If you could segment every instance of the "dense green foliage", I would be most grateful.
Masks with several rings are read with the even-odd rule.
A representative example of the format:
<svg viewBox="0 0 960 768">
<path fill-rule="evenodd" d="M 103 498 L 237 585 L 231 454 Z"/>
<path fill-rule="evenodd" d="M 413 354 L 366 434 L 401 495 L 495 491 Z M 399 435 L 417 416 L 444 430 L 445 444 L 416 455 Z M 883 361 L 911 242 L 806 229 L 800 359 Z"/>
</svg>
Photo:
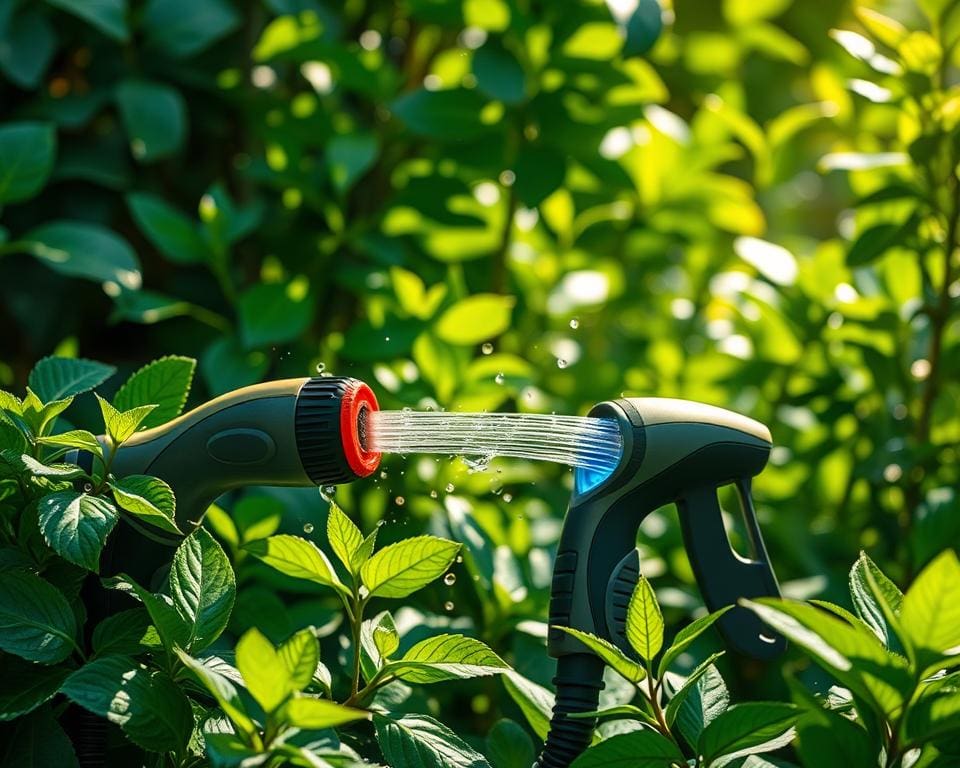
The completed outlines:
<svg viewBox="0 0 960 768">
<path fill-rule="evenodd" d="M 721 755 L 763 745 L 702 741 L 721 710 L 730 736 L 739 726 L 798 737 L 778 764 L 877 766 L 952 764 L 944 729 L 956 731 L 956 676 L 921 682 L 960 641 L 956 612 L 957 566 L 945 549 L 960 547 L 960 255 L 960 85 L 960 5 L 954 0 L 854 4 L 788 0 L 676 0 L 658 40 L 650 0 L 624 16 L 594 2 L 491 0 L 324 3 L 320 0 L 0 1 L 0 386 L 15 393 L 0 400 L 0 638 L 4 720 L 0 749 L 64 763 L 69 750 L 55 724 L 70 700 L 116 723 L 134 743 L 185 764 L 201 760 L 204 722 L 210 759 L 230 765 L 269 747 L 276 761 L 372 759 L 403 767 L 413 739 L 419 764 L 528 766 L 545 729 L 552 663 L 542 649 L 552 558 L 570 486 L 567 470 L 498 458 L 483 472 L 446 457 L 385 457 L 382 473 L 318 500 L 316 491 L 258 491 L 224 497 L 182 547 L 183 579 L 197 559 L 210 569 L 211 592 L 110 581 L 143 603 L 114 627 L 87 627 L 78 589 L 115 527 L 130 520 L 173 532 L 175 499 L 158 479 L 109 476 L 110 452 L 141 425 L 154 426 L 212 395 L 265 379 L 329 372 L 368 380 L 384 407 L 577 413 L 618 395 L 689 397 L 740 411 L 769 424 L 778 447 L 754 488 L 767 545 L 788 598 L 825 600 L 857 611 L 835 618 L 796 602 L 752 607 L 795 642 L 781 675 L 723 657 L 711 629 L 653 674 L 635 659 L 607 661 L 641 686 L 636 711 L 622 709 L 637 692 L 611 672 L 601 706 L 621 708 L 605 735 L 654 719 L 647 738 L 651 765 L 670 765 L 678 754 Z M 652 514 L 637 542 L 669 636 L 703 612 L 674 513 Z M 439 548 L 437 572 L 365 615 L 364 589 L 385 579 L 362 532 L 376 531 L 377 554 L 421 534 Z M 422 642 L 461 635 L 480 679 L 425 687 L 463 665 Z M 683 689 L 682 673 L 704 706 L 674 734 L 668 708 Z M 352 708 L 379 702 L 374 721 L 321 731 L 356 714 L 327 707 L 330 696 Z M 90 474 L 62 460 L 69 447 L 102 452 Z M 632 760 L 641 747 L 610 738 L 594 750 L 601 765 L 621 747 Z M 793 702 L 765 706 L 766 730 L 749 718 L 751 698 Z M 138 707 L 117 710 L 119 679 Z M 275 553 L 304 551 L 310 572 Z M 275 668 L 267 687 L 250 675 Z"/>
</svg>

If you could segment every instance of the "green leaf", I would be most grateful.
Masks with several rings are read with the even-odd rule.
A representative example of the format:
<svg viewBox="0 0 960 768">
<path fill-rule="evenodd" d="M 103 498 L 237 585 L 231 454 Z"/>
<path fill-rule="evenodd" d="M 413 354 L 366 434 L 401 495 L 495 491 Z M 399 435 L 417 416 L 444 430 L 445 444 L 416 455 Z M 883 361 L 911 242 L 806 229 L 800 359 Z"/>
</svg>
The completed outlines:
<svg viewBox="0 0 960 768">
<path fill-rule="evenodd" d="M 332 587 L 346 594 L 350 593 L 338 579 L 332 565 L 325 554 L 313 543 L 303 538 L 289 535 L 277 535 L 248 543 L 244 549 L 271 567 L 290 577 L 307 580 L 319 584 Z"/>
<path fill-rule="evenodd" d="M 663 677 L 672 662 L 685 652 L 697 638 L 712 626 L 714 622 L 730 609 L 729 606 L 697 619 L 679 631 L 670 647 L 665 651 L 658 665 L 658 676 Z"/>
<path fill-rule="evenodd" d="M 267 714 L 271 713 L 285 701 L 292 691 L 288 683 L 286 667 L 280 658 L 271 642 L 255 628 L 251 628 L 239 640 L 236 647 L 236 663 L 248 690 Z"/>
<path fill-rule="evenodd" d="M 921 744 L 942 736 L 960 733 L 960 687 L 956 674 L 936 681 L 926 687 L 921 695 L 913 702 L 908 710 L 903 727 L 909 744 Z"/>
<path fill-rule="evenodd" d="M 713 663 L 725 653 L 721 651 L 712 654 L 697 666 L 684 681 L 680 688 L 671 696 L 664 713 L 667 724 L 672 726 L 688 697 L 696 691 L 700 690 L 698 686 L 700 680 L 712 670 L 716 671 Z"/>
<path fill-rule="evenodd" d="M 938 658 L 948 653 L 955 654 L 960 648 L 960 563 L 954 550 L 945 550 L 923 569 L 904 596 L 900 618 L 900 622 L 907 637 L 918 650 L 919 660 L 922 669 L 937 662 Z"/>
<path fill-rule="evenodd" d="M 552 692 L 512 670 L 508 670 L 500 677 L 508 693 L 520 709 L 532 729 L 540 739 L 545 740 L 549 731 L 554 703 L 554 696 Z"/>
<path fill-rule="evenodd" d="M 168 85 L 141 80 L 128 79 L 116 87 L 115 96 L 119 113 L 125 129 L 133 156 L 140 162 L 146 163 L 167 157 L 178 152 L 185 140 L 187 131 L 187 110 L 185 101 L 179 92 Z"/>
<path fill-rule="evenodd" d="M 147 193 L 133 193 L 126 196 L 126 201 L 133 217 L 144 234 L 159 251 L 174 263 L 183 264 L 207 263 L 211 257 L 211 250 L 202 236 L 198 224 L 157 196 Z"/>
<path fill-rule="evenodd" d="M 487 130 L 480 117 L 484 104 L 483 98 L 473 90 L 461 88 L 432 91 L 420 89 L 407 93 L 392 103 L 392 111 L 408 128 L 412 133 L 438 140 L 466 140 L 477 136 Z"/>
<path fill-rule="evenodd" d="M 116 369 L 111 366 L 90 360 L 52 356 L 41 359 L 30 372 L 28 382 L 30 389 L 45 403 L 59 400 L 91 390 L 112 376 Z"/>
<path fill-rule="evenodd" d="M 113 406 L 123 412 L 139 406 L 153 405 L 157 407 L 142 421 L 142 426 L 146 428 L 158 426 L 167 422 L 179 415 L 187 399 L 192 383 L 196 362 L 193 358 L 178 356 L 166 356 L 152 362 L 141 368 L 128 379 L 113 398 Z"/>
<path fill-rule="evenodd" d="M 87 474 L 78 466 L 73 464 L 59 463 L 48 465 L 43 464 L 27 454 L 23 454 L 20 458 L 25 468 L 34 476 L 54 478 L 62 480 L 68 480 L 84 476 Z"/>
<path fill-rule="evenodd" d="M 361 578 L 371 596 L 394 598 L 406 597 L 443 575 L 453 561 L 460 548 L 458 543 L 430 536 L 419 536 L 389 545 L 372 556 L 361 568 Z"/>
<path fill-rule="evenodd" d="M 492 40 L 488 40 L 484 45 L 473 54 L 472 69 L 477 81 L 477 88 L 491 98 L 510 104 L 520 104 L 526 97 L 525 75 L 522 67 L 511 53 Z"/>
<path fill-rule="evenodd" d="M 877 259 L 900 240 L 902 228 L 900 224 L 881 224 L 872 227 L 862 232 L 853 243 L 847 255 L 846 263 L 850 267 L 862 266 L 870 263 Z"/>
<path fill-rule="evenodd" d="M 252 767 L 266 764 L 270 756 L 270 753 L 247 746 L 240 738 L 233 733 L 223 733 L 203 732 L 203 745 L 212 768 L 242 768 L 246 766 Z"/>
<path fill-rule="evenodd" d="M 31 573 L 19 571 L 7 571 L 0 574 L 0 649 L 28 660 L 45 664 L 55 664 L 67 658 L 75 647 L 76 621 L 74 614 L 63 594 L 48 582 Z"/>
<path fill-rule="evenodd" d="M 112 39 L 122 43 L 128 40 L 129 34 L 126 22 L 127 4 L 126 0 L 46 0 L 50 5 L 57 7 L 86 21 Z"/>
<path fill-rule="evenodd" d="M 889 626 L 881 603 L 886 603 L 887 609 L 895 615 L 900 613 L 903 597 L 901 592 L 863 551 L 849 573 L 849 586 L 854 607 L 858 615 L 887 647 L 895 637 Z"/>
<path fill-rule="evenodd" d="M 146 418 L 157 406 L 153 405 L 138 406 L 126 411 L 119 411 L 107 401 L 98 395 L 96 395 L 99 404 L 106 430 L 114 446 L 119 446 L 132 436 L 138 429 Z"/>
<path fill-rule="evenodd" d="M 152 631 L 149 613 L 143 608 L 138 607 L 121 611 L 102 620 L 95 628 L 92 638 L 93 651 L 97 656 L 118 655 L 134 656 L 144 651 L 149 645 L 148 641 Z"/>
<path fill-rule="evenodd" d="M 626 38 L 623 49 L 623 57 L 642 56 L 653 48 L 662 31 L 663 26 L 662 17 L 662 11 L 658 0 L 640 0 L 628 20 L 626 26 Z"/>
<path fill-rule="evenodd" d="M 698 748 L 704 764 L 708 768 L 720 757 L 741 756 L 769 751 L 785 744 L 781 737 L 788 732 L 787 741 L 792 738 L 792 729 L 800 713 L 793 704 L 781 702 L 749 702 L 732 706 L 721 714 L 706 727 L 700 737 Z"/>
<path fill-rule="evenodd" d="M 213 394 L 222 394 L 228 391 L 261 381 L 271 362 L 261 350 L 245 351 L 237 340 L 231 337 L 224 337 L 216 340 L 208 347 L 201 359 L 200 367 L 208 387 Z"/>
<path fill-rule="evenodd" d="M 175 682 L 163 672 L 151 670 L 131 658 L 123 656 L 109 656 L 94 660 L 71 674 L 61 689 L 69 699 L 91 712 L 121 726 L 125 734 L 140 747 L 155 752 L 180 752 L 187 742 L 193 727 L 193 714 L 188 700 Z"/>
<path fill-rule="evenodd" d="M 496 722 L 487 734 L 486 741 L 486 752 L 494 768 L 529 768 L 535 761 L 534 745 L 525 729 L 513 720 L 501 719 Z"/>
<path fill-rule="evenodd" d="M 524 150 L 519 156 L 515 164 L 515 192 L 522 203 L 529 208 L 537 207 L 563 184 L 566 176 L 566 156 L 551 147 L 534 145 Z"/>
<path fill-rule="evenodd" d="M 15 722 L 5 736 L 4 748 L 0 752 L 5 768 L 80 768 L 70 739 L 56 720 L 50 707 L 44 707 Z"/>
<path fill-rule="evenodd" d="M 608 641 L 594 635 L 571 628 L 563 627 L 556 627 L 562 631 L 576 638 L 618 673 L 631 683 L 638 683 L 646 677 L 644 666 L 629 658 L 618 648 Z"/>
<path fill-rule="evenodd" d="M 330 728 L 359 720 L 367 720 L 371 719 L 371 714 L 365 710 L 347 707 L 329 700 L 309 697 L 291 699 L 283 709 L 283 719 L 289 725 L 305 729 L 319 729 Z"/>
<path fill-rule="evenodd" d="M 280 525 L 286 508 L 283 503 L 277 499 L 259 494 L 252 494 L 246 496 L 237 503 L 233 510 L 233 517 L 241 537 L 243 543 L 268 537 L 274 534 Z"/>
<path fill-rule="evenodd" d="M 515 303 L 514 297 L 491 294 L 475 294 L 458 302 L 443 312 L 435 324 L 435 331 L 441 339 L 450 343 L 472 345 L 499 335 L 510 327 L 511 311 Z"/>
<path fill-rule="evenodd" d="M 291 637 L 278 648 L 278 654 L 286 673 L 292 692 L 300 692 L 310 684 L 319 663 L 319 646 L 313 628 L 307 628 L 298 632 Z"/>
<path fill-rule="evenodd" d="M 357 571 L 353 559 L 363 544 L 364 538 L 360 530 L 335 502 L 330 502 L 327 524 L 327 536 L 332 550 L 339 560 L 355 576 Z"/>
<path fill-rule="evenodd" d="M 219 637 L 228 623 L 236 595 L 236 584 L 233 569 L 228 558 L 221 547 L 205 529 L 199 527 L 181 543 L 174 556 L 170 576 L 170 590 L 176 610 L 192 625 L 187 650 L 199 650 L 208 646 Z"/>
<path fill-rule="evenodd" d="M 728 708 L 730 697 L 724 681 L 716 667 L 707 663 L 696 684 L 687 689 L 680 702 L 671 712 L 678 729 L 692 749 L 696 750 L 700 736 L 704 728 Z"/>
<path fill-rule="evenodd" d="M 445 725 L 426 715 L 412 714 L 393 717 L 375 714 L 373 718 L 377 741 L 387 763 L 394 768 L 489 768 L 489 764 L 483 756 L 472 748 Z"/>
<path fill-rule="evenodd" d="M 237 730 L 246 736 L 248 740 L 258 734 L 259 730 L 247 713 L 240 697 L 234 685 L 223 675 L 209 668 L 182 650 L 178 648 L 174 650 L 182 662 L 194 675 L 205 688 L 211 693 Z"/>
<path fill-rule="evenodd" d="M 63 667 L 48 667 L 29 662 L 10 654 L 4 654 L 0 659 L 0 679 L 4 680 L 0 692 L 0 721 L 12 720 L 32 711 L 53 697 L 71 671 Z"/>
<path fill-rule="evenodd" d="M 13 122 L 0 126 L 0 205 L 27 200 L 35 195 L 44 187 L 52 170 L 56 153 L 56 134 L 53 125 L 33 122 Z"/>
<path fill-rule="evenodd" d="M 140 600 L 144 605 L 165 649 L 170 653 L 177 647 L 187 646 L 191 631 L 191 627 L 175 609 L 170 598 L 164 595 L 156 595 L 141 587 L 128 576 L 124 574 L 102 580 L 105 587 L 119 590 L 131 595 Z"/>
<path fill-rule="evenodd" d="M 242 18 L 228 0 L 205 0 L 200 4 L 187 0 L 149 0 L 144 11 L 143 26 L 146 32 L 148 44 L 162 49 L 166 54 L 178 58 L 194 56 L 239 27 Z"/>
<path fill-rule="evenodd" d="M 393 618 L 389 611 L 383 611 L 372 618 L 364 621 L 361 627 L 360 640 L 361 666 L 364 679 L 369 682 L 384 664 L 389 656 L 396 651 L 399 646 L 399 638 Z"/>
<path fill-rule="evenodd" d="M 797 730 L 796 750 L 804 765 L 822 768 L 877 768 L 879 745 L 871 744 L 868 734 L 861 725 L 840 714 L 817 706 L 805 711 L 798 721 Z"/>
<path fill-rule="evenodd" d="M 10 81 L 25 90 L 35 90 L 40 84 L 57 49 L 57 33 L 43 11 L 34 5 L 24 7 L 10 22 L 5 34 L 0 40 L 0 68 Z"/>
<path fill-rule="evenodd" d="M 143 475 L 130 475 L 109 483 L 117 504 L 120 508 L 132 514 L 140 520 L 170 533 L 182 534 L 175 522 L 175 501 L 173 491 L 167 483 L 155 477 Z"/>
<path fill-rule="evenodd" d="M 629 643 L 645 661 L 651 662 L 663 646 L 664 626 L 662 615 L 653 590 L 646 578 L 641 576 L 632 594 L 627 611 L 626 635 Z"/>
<path fill-rule="evenodd" d="M 676 744 L 658 732 L 651 729 L 642 729 L 628 733 L 613 736 L 588 749 L 571 763 L 571 768 L 660 768 L 672 768 L 676 765 L 685 765 L 686 761 Z"/>
<path fill-rule="evenodd" d="M 142 282 L 139 262 L 133 250 L 125 240 L 105 227 L 80 221 L 58 220 L 42 225 L 26 234 L 21 240 L 25 251 L 39 259 L 56 272 L 131 290 L 139 289 Z"/>
<path fill-rule="evenodd" d="M 38 520 L 45 540 L 56 552 L 69 561 L 92 571 L 98 571 L 99 557 L 108 536 L 117 522 L 118 514 L 114 505 L 104 498 L 74 491 L 61 491 L 43 497 L 38 504 Z"/>
<path fill-rule="evenodd" d="M 426 684 L 455 679 L 465 679 L 502 673 L 509 666 L 485 644 L 478 640 L 455 634 L 443 634 L 420 641 L 410 648 L 400 660 L 388 663 L 387 667 L 395 676 L 409 683 Z"/>
<path fill-rule="evenodd" d="M 285 285 L 274 283 L 257 283 L 240 295 L 238 306 L 240 335 L 247 349 L 291 342 L 304 334 L 312 322 L 315 302 L 304 279 L 298 278 Z"/>
<path fill-rule="evenodd" d="M 912 679 L 904 659 L 886 650 L 864 625 L 855 627 L 842 620 L 811 606 L 781 600 L 761 599 L 756 601 L 743 600 L 741 604 L 753 611 L 766 623 L 803 649 L 817 663 L 833 675 L 845 686 L 871 703 L 884 716 L 889 717 L 899 712 L 913 687 Z"/>
<path fill-rule="evenodd" d="M 376 135 L 365 133 L 350 133 L 352 134 L 334 136 L 327 144 L 326 157 L 331 180 L 335 188 L 342 193 L 350 189 L 354 184 L 376 161 L 379 151 Z"/>
<path fill-rule="evenodd" d="M 37 438 L 38 444 L 81 449 L 102 457 L 102 446 L 93 434 L 84 430 L 72 430 L 58 434 Z"/>
</svg>

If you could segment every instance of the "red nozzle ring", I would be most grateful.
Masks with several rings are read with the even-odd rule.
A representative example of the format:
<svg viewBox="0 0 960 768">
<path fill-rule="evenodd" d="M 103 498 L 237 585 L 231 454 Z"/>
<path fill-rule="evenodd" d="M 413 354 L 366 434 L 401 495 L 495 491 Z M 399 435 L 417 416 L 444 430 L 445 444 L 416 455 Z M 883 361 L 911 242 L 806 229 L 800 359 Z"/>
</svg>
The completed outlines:
<svg viewBox="0 0 960 768">
<path fill-rule="evenodd" d="M 368 414 L 380 409 L 372 389 L 364 383 L 357 381 L 344 394 L 341 401 L 340 420 L 340 429 L 343 452 L 350 469 L 359 477 L 365 477 L 373 473 L 379 465 L 381 458 L 381 452 L 367 450 L 361 439 L 360 429 L 361 421 Z"/>
</svg>

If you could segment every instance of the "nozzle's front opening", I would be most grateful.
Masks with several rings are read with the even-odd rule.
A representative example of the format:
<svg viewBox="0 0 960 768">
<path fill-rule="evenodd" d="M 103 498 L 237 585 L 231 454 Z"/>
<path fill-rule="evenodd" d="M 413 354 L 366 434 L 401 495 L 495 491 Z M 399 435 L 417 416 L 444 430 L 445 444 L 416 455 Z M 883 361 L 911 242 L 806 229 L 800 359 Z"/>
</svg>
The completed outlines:
<svg viewBox="0 0 960 768">
<path fill-rule="evenodd" d="M 359 477 L 369 476 L 379 465 L 381 454 L 366 448 L 366 419 L 370 412 L 379 410 L 376 398 L 369 386 L 357 380 L 344 394 L 341 402 L 340 419 L 341 439 L 346 460 L 351 470 Z"/>
</svg>

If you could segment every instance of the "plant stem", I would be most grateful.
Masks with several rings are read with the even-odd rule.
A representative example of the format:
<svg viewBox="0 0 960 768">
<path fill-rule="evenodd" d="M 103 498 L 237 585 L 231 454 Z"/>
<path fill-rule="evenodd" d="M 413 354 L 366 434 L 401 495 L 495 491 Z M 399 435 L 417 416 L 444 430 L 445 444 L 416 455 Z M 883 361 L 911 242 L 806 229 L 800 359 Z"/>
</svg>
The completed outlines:
<svg viewBox="0 0 960 768">
<path fill-rule="evenodd" d="M 352 629 L 353 661 L 353 668 L 351 686 L 351 695 L 349 700 L 354 699 L 358 694 L 360 683 L 361 661 L 361 631 L 363 612 L 365 604 L 365 600 L 360 597 L 358 587 L 354 586 L 353 609 L 351 617 Z"/>
</svg>

